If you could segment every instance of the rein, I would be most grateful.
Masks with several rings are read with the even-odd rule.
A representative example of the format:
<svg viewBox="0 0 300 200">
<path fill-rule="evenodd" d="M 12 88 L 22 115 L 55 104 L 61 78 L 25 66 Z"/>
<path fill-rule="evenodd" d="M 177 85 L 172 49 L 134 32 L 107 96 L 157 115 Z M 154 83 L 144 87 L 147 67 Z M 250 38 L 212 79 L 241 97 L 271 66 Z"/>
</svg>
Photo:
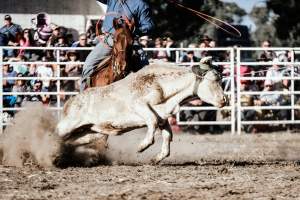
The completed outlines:
<svg viewBox="0 0 300 200">
<path fill-rule="evenodd" d="M 185 10 L 189 11 L 199 17 L 212 24 L 229 34 L 236 37 L 241 37 L 241 35 L 242 35 L 240 31 L 228 23 L 222 20 L 203 13 L 190 8 L 183 5 L 179 3 L 174 0 L 167 0 L 168 2 L 173 4 L 178 7 Z M 224 25 L 224 27 L 221 26 Z"/>
</svg>

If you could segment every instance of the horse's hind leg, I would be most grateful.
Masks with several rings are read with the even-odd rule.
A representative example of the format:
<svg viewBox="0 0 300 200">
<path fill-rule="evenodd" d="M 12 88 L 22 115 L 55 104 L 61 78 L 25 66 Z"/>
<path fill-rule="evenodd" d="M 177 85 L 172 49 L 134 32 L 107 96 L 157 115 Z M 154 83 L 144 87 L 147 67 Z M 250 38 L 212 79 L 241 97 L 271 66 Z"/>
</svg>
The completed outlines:
<svg viewBox="0 0 300 200">
<path fill-rule="evenodd" d="M 169 123 L 165 123 L 164 127 L 162 129 L 162 138 L 163 140 L 161 152 L 157 155 L 155 159 L 155 163 L 159 163 L 162 160 L 170 155 L 170 143 L 172 139 L 172 131 L 170 126 Z"/>
</svg>

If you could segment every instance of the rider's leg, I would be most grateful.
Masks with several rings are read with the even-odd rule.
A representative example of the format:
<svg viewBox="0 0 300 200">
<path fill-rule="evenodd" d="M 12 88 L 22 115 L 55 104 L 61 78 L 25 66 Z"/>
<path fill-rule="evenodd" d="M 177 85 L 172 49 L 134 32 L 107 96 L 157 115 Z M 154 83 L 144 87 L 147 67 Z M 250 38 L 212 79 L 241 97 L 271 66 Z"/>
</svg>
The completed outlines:
<svg viewBox="0 0 300 200">
<path fill-rule="evenodd" d="M 145 52 L 140 44 L 136 39 L 133 44 L 133 49 L 136 53 L 137 54 L 139 59 L 139 63 L 137 63 L 137 67 L 136 65 L 134 71 L 137 71 L 145 66 L 149 64 L 147 53 Z"/>
<path fill-rule="evenodd" d="M 113 42 L 111 37 L 107 37 L 107 42 L 100 41 L 94 48 L 87 57 L 84 64 L 83 69 L 81 83 L 81 89 L 80 87 L 81 93 L 86 87 L 86 82 L 87 80 L 93 72 L 94 70 L 101 61 L 102 60 L 106 57 L 110 55 L 111 53 L 112 48 L 111 47 Z"/>
</svg>

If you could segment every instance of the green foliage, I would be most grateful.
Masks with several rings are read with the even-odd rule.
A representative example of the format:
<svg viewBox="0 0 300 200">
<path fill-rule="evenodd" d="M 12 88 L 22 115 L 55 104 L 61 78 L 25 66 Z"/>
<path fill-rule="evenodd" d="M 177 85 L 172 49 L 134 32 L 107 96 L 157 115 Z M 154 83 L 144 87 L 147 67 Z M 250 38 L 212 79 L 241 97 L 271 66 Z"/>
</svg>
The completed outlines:
<svg viewBox="0 0 300 200">
<path fill-rule="evenodd" d="M 277 15 L 277 17 L 274 21 L 274 27 L 275 25 L 277 35 L 283 45 L 288 46 L 299 46 L 300 44 L 300 17 L 299 13 L 300 7 L 300 1 L 292 0 L 281 1 L 279 0 L 268 0 L 267 3 L 267 8 L 275 14 Z"/>
<path fill-rule="evenodd" d="M 252 40 L 254 41 L 255 45 L 256 46 L 260 46 L 262 41 L 266 40 L 270 40 L 273 46 L 281 46 L 281 41 L 278 39 L 275 26 L 274 25 L 274 21 L 276 18 L 276 16 L 270 14 L 269 10 L 265 7 L 254 7 L 251 12 L 250 16 L 253 20 L 256 26 L 256 30 L 252 33 Z"/>
</svg>

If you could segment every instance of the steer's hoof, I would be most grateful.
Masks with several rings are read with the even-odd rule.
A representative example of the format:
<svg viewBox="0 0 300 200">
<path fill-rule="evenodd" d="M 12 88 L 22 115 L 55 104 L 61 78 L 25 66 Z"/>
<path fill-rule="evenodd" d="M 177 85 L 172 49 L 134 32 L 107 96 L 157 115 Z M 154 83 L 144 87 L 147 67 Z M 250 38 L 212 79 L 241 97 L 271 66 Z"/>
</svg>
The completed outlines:
<svg viewBox="0 0 300 200">
<path fill-rule="evenodd" d="M 156 159 L 158 158 L 152 158 L 154 159 L 150 159 L 152 160 L 150 161 L 152 165 L 156 165 L 160 163 L 161 160 Z"/>
</svg>

